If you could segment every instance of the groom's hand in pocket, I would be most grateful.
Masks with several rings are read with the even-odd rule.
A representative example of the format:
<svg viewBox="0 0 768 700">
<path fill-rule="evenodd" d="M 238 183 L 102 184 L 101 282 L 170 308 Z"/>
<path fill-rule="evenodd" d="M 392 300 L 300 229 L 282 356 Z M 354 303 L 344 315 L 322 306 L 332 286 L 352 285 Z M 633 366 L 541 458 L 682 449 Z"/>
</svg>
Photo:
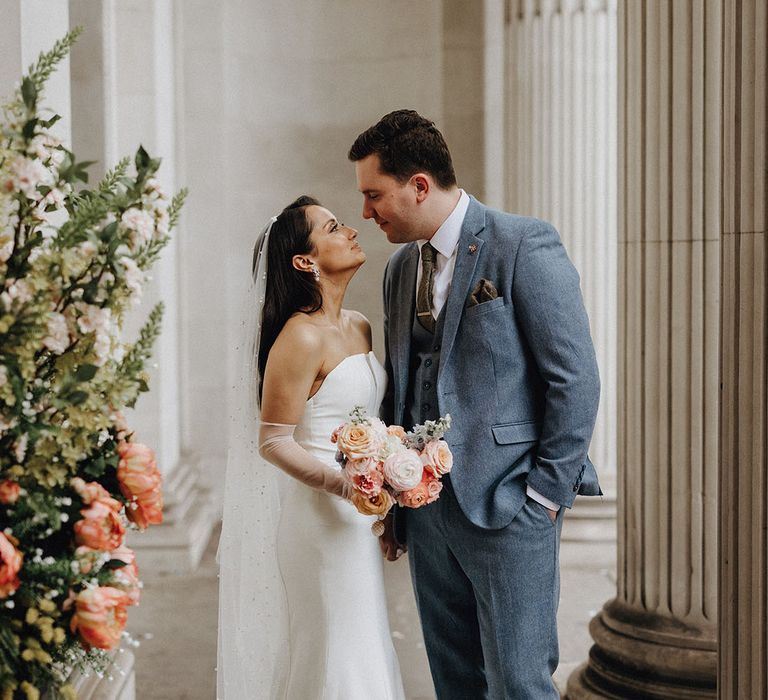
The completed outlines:
<svg viewBox="0 0 768 700">
<path fill-rule="evenodd" d="M 394 518 L 391 513 L 384 517 L 384 532 L 379 538 L 379 545 L 383 555 L 388 561 L 396 561 L 403 552 L 408 551 L 406 547 L 398 545 L 394 531 Z"/>
</svg>

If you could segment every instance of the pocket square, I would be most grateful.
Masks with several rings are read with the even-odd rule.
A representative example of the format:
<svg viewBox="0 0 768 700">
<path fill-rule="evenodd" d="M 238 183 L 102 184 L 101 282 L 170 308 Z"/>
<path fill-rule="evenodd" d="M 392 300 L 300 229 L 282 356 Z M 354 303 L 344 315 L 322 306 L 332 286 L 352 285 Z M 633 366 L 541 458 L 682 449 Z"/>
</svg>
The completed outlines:
<svg viewBox="0 0 768 700">
<path fill-rule="evenodd" d="M 483 278 L 478 283 L 473 290 L 470 295 L 469 301 L 467 306 L 470 307 L 495 299 L 499 296 L 498 292 L 492 282 Z"/>
</svg>

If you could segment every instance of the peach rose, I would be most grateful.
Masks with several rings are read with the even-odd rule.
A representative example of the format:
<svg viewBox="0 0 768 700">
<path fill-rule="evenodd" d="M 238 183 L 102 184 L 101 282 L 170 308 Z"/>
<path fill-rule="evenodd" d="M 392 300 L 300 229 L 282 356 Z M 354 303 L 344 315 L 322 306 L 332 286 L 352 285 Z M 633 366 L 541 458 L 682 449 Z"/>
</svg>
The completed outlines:
<svg viewBox="0 0 768 700">
<path fill-rule="evenodd" d="M 405 491 L 413 488 L 421 481 L 424 469 L 418 451 L 411 449 L 404 449 L 391 454 L 384 462 L 383 470 L 386 481 L 396 491 Z"/>
<path fill-rule="evenodd" d="M 364 424 L 358 424 L 348 423 L 339 430 L 337 436 L 337 447 L 348 459 L 353 460 L 369 458 L 375 455 L 381 443 L 381 437 L 378 431 L 374 427 Z"/>
<path fill-rule="evenodd" d="M 405 438 L 406 433 L 403 427 L 398 425 L 391 425 L 387 427 L 387 431 L 388 435 L 395 437 L 401 440 Z"/>
<path fill-rule="evenodd" d="M 89 649 L 93 647 L 108 650 L 115 649 L 119 644 L 127 619 L 127 607 L 130 603 L 129 596 L 123 591 L 113 587 L 89 587 L 80 592 L 75 599 L 75 611 L 70 624 L 70 631 L 78 633 L 85 649 Z"/>
<path fill-rule="evenodd" d="M 352 495 L 351 500 L 359 512 L 365 515 L 371 515 L 384 516 L 390 509 L 394 502 L 388 491 L 382 489 L 377 495 L 368 496 L 358 491 L 354 491 Z"/>
<path fill-rule="evenodd" d="M 18 500 L 20 493 L 20 487 L 18 483 L 12 480 L 7 479 L 0 482 L 0 504 L 7 505 L 12 505 Z"/>
<path fill-rule="evenodd" d="M 119 460 L 117 474 L 120 489 L 124 496 L 131 501 L 125 510 L 129 519 L 144 530 L 150 524 L 158 524 L 162 522 L 163 499 L 161 489 L 162 477 L 156 465 L 154 452 L 149 448 L 139 443 L 121 443 L 118 447 Z"/>
<path fill-rule="evenodd" d="M 85 504 L 89 505 L 97 501 L 101 502 L 118 513 L 121 508 L 120 502 L 113 498 L 105 488 L 97 482 L 85 482 L 81 477 L 76 477 L 70 480 L 70 485 L 79 495 Z"/>
<path fill-rule="evenodd" d="M 5 598 L 17 590 L 20 585 L 18 574 L 21 568 L 23 560 L 23 554 L 16 548 L 17 540 L 0 532 L 0 598 Z"/>
<path fill-rule="evenodd" d="M 430 441 L 426 444 L 421 454 L 421 459 L 425 469 L 431 473 L 436 477 L 440 477 L 451 471 L 453 463 L 453 456 L 448 444 L 443 439 Z"/>
<path fill-rule="evenodd" d="M 425 471 L 423 480 L 417 486 L 410 490 L 399 493 L 397 497 L 398 504 L 403 507 L 418 508 L 433 502 L 438 498 L 443 486 L 440 481 L 433 477 L 429 472 Z"/>
<path fill-rule="evenodd" d="M 135 553 L 127 547 L 123 546 L 111 552 L 112 559 L 116 559 L 125 563 L 125 566 L 114 570 L 114 581 L 113 586 L 125 592 L 128 596 L 131 605 L 135 605 L 139 604 L 141 588 L 138 569 L 135 559 Z"/>
<path fill-rule="evenodd" d="M 110 551 L 116 549 L 122 544 L 125 528 L 116 509 L 100 500 L 94 502 L 87 508 L 80 511 L 83 518 L 74 524 L 75 540 L 77 544 L 101 551 Z M 110 499 L 119 505 L 117 501 Z"/>
</svg>

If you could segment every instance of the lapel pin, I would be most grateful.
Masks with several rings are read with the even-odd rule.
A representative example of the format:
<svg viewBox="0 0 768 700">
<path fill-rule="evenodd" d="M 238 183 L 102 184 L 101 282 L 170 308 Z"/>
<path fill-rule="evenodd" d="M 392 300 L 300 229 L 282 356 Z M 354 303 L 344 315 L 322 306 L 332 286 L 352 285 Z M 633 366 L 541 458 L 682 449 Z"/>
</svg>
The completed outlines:
<svg viewBox="0 0 768 700">
<path fill-rule="evenodd" d="M 468 250 L 470 254 L 474 254 L 477 250 L 477 245 L 475 244 L 471 244 L 468 246 Z"/>
</svg>

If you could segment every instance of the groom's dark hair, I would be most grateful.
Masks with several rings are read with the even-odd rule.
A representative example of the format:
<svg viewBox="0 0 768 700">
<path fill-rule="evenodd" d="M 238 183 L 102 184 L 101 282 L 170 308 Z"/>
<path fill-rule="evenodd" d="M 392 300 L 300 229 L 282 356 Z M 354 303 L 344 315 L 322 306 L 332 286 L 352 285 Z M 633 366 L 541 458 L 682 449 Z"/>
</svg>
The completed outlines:
<svg viewBox="0 0 768 700">
<path fill-rule="evenodd" d="M 456 178 L 449 149 L 442 135 L 433 122 L 423 117 L 413 110 L 396 110 L 384 116 L 375 124 L 359 135 L 349 150 L 348 157 L 353 162 L 361 160 L 372 154 L 379 155 L 381 171 L 404 183 L 415 173 L 425 172 L 431 175 L 443 190 L 456 185 Z"/>
</svg>

